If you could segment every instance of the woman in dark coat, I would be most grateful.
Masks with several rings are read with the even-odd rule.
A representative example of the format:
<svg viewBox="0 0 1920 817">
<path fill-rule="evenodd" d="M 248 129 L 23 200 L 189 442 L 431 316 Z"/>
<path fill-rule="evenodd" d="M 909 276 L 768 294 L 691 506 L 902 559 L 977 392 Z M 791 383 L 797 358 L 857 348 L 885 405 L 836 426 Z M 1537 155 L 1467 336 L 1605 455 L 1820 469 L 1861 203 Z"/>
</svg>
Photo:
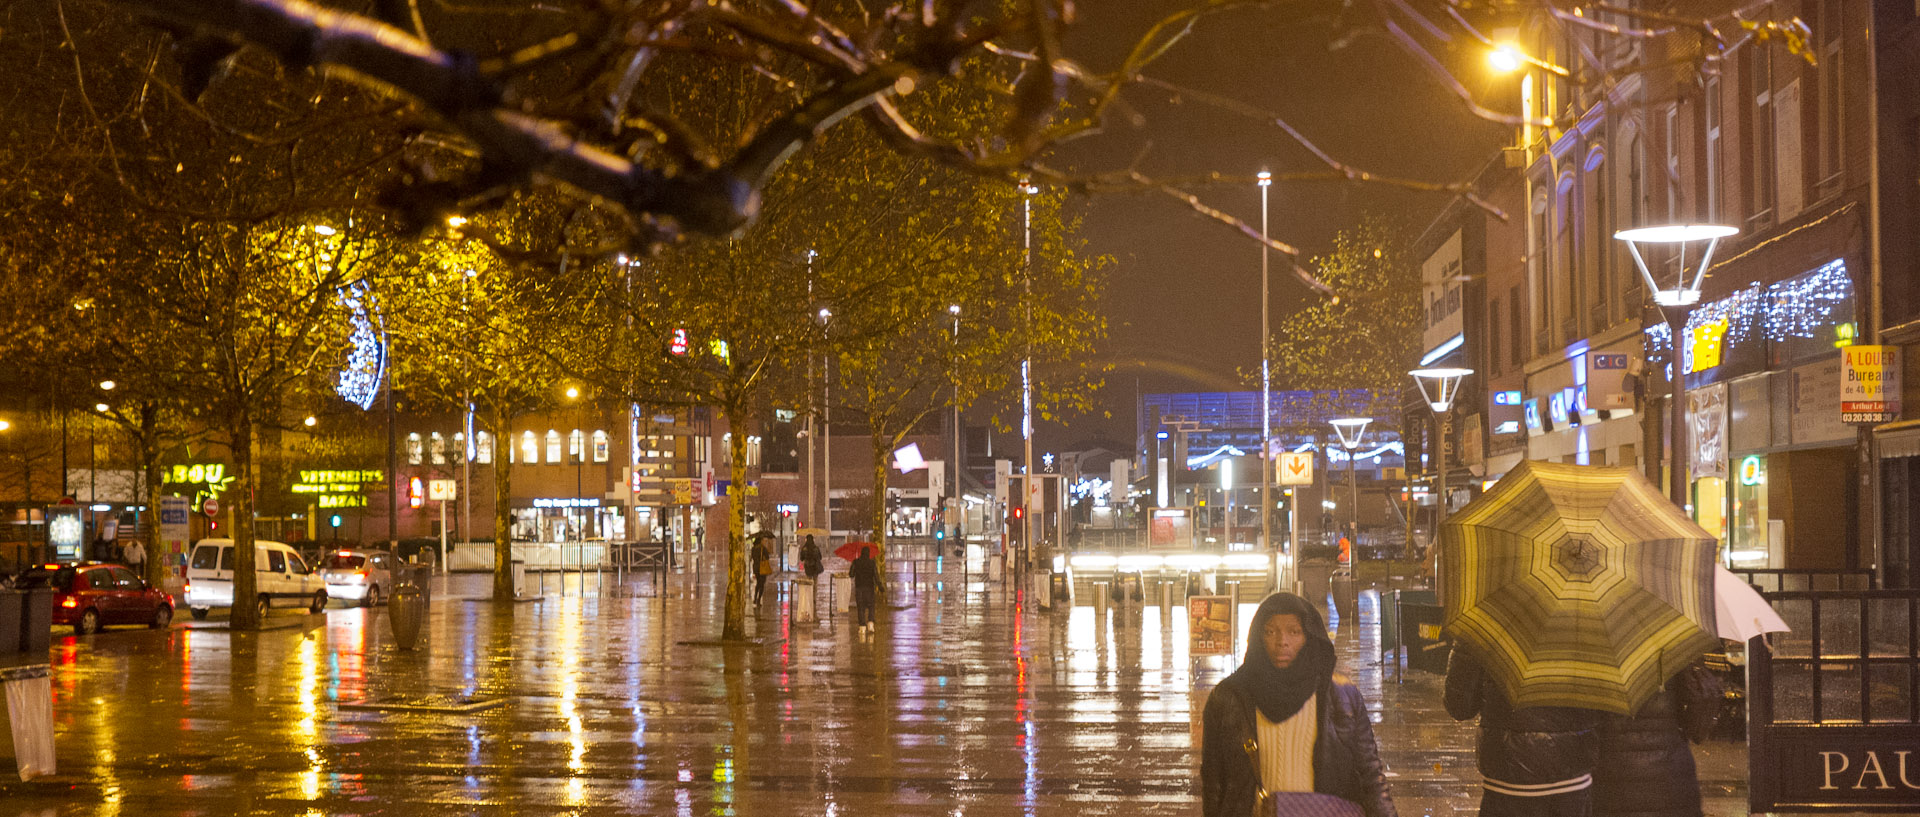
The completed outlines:
<svg viewBox="0 0 1920 817">
<path fill-rule="evenodd" d="M 1671 680 L 1632 716 L 1611 715 L 1601 722 L 1598 732 L 1598 758 L 1593 778 L 1594 817 L 1699 817 L 1703 812 L 1695 761 L 1687 740 L 1703 741 L 1711 734 L 1721 701 L 1722 686 L 1703 663 L 1697 662 Z"/>
<path fill-rule="evenodd" d="M 1359 805 L 1368 817 L 1397 817 L 1364 701 L 1353 682 L 1334 671 L 1334 648 L 1318 611 L 1305 598 L 1281 592 L 1264 600 L 1250 622 L 1246 662 L 1212 691 L 1204 710 L 1201 776 L 1206 817 L 1247 817 L 1256 813 L 1260 792 L 1307 791 L 1338 796 Z"/>
<path fill-rule="evenodd" d="M 1481 817 L 1587 817 L 1591 812 L 1597 728 L 1605 713 L 1592 710 L 1558 707 L 1513 708 L 1503 690 L 1472 655 L 1456 646 L 1451 655 L 1445 686 L 1445 709 L 1458 721 L 1480 716 L 1478 763 L 1483 779 Z"/>
</svg>

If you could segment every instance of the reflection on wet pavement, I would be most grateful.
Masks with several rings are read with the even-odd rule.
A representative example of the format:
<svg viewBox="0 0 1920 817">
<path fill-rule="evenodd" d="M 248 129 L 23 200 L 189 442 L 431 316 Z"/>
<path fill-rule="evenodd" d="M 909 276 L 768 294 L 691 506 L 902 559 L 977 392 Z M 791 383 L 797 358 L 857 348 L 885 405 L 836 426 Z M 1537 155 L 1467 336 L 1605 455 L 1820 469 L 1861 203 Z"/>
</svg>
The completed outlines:
<svg viewBox="0 0 1920 817">
<path fill-rule="evenodd" d="M 770 593 L 754 619 L 758 646 L 708 646 L 720 619 L 710 571 L 672 578 L 666 598 L 628 596 L 633 588 L 579 576 L 569 592 L 504 610 L 461 598 L 486 593 L 486 576 L 440 578 L 420 651 L 396 651 L 381 609 L 336 609 L 301 620 L 305 626 L 250 634 L 202 627 L 57 639 L 53 655 L 60 776 L 32 783 L 0 782 L 0 814 L 121 815 L 559 814 L 800 815 L 1198 814 L 1196 734 L 1205 693 L 1231 666 L 1226 658 L 1189 659 L 1184 607 L 1135 604 L 1103 613 L 1088 605 L 1042 613 L 1028 610 L 997 584 L 966 580 L 951 563 L 945 575 L 925 566 L 917 591 L 893 593 L 874 636 L 856 637 L 823 596 L 820 622 L 791 622 L 786 592 Z M 1452 723 L 1439 708 L 1439 677 L 1383 678 L 1377 655 L 1377 596 L 1366 594 L 1358 622 L 1338 635 L 1343 660 L 1373 704 L 1401 815 L 1473 814 L 1477 794 L 1472 725 Z M 454 709 L 489 700 L 504 704 L 469 712 Z M 1240 608 L 1243 622 L 1257 601 L 1249 592 Z"/>
</svg>

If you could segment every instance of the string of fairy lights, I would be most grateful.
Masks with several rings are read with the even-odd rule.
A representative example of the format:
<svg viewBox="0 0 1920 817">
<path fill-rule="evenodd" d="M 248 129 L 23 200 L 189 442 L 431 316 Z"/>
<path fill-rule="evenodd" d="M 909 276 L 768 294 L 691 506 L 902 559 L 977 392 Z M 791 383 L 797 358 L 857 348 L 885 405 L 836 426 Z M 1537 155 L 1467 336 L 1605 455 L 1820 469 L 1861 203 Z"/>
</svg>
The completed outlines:
<svg viewBox="0 0 1920 817">
<path fill-rule="evenodd" d="M 1724 327 L 1717 340 L 1722 348 L 1738 348 L 1758 337 L 1772 344 L 1801 340 L 1831 339 L 1835 346 L 1847 345 L 1853 338 L 1854 286 L 1843 259 L 1837 259 L 1811 272 L 1769 285 L 1755 283 L 1724 298 L 1698 306 L 1690 316 L 1685 332 L 1698 341 L 1716 333 L 1702 331 Z M 1657 365 L 1665 365 L 1670 344 L 1670 327 L 1658 322 L 1645 330 L 1647 360 Z M 1682 344 L 1682 359 L 1688 372 L 1693 370 L 1694 343 Z"/>
</svg>

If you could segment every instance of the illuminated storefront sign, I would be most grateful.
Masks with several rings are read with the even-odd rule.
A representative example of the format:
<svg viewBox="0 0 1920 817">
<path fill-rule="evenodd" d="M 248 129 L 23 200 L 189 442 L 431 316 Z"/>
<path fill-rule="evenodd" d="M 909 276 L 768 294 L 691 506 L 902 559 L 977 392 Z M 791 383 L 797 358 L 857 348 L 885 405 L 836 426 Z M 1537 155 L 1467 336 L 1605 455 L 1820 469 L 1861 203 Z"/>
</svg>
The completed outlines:
<svg viewBox="0 0 1920 817">
<path fill-rule="evenodd" d="M 1696 373 L 1719 366 L 1722 362 L 1726 338 L 1730 324 L 1728 319 L 1722 318 L 1691 327 L 1689 342 L 1689 373 Z"/>
<path fill-rule="evenodd" d="M 385 471 L 377 469 L 357 470 L 304 470 L 300 472 L 300 481 L 290 486 L 291 493 L 315 495 L 315 506 L 321 508 L 344 508 L 367 507 L 368 500 L 364 490 L 367 483 L 385 483 Z"/>
<path fill-rule="evenodd" d="M 536 498 L 531 501 L 534 508 L 587 508 L 600 507 L 601 503 L 599 498 Z"/>
<path fill-rule="evenodd" d="M 201 463 L 197 464 L 175 464 L 162 469 L 162 483 L 193 487 L 192 504 L 197 506 L 204 500 L 217 498 L 236 478 L 225 474 L 225 465 L 220 463 Z"/>
<path fill-rule="evenodd" d="M 1761 457 L 1757 455 L 1749 455 L 1741 461 L 1738 474 L 1740 483 L 1747 486 L 1753 486 L 1761 483 L 1765 477 Z"/>
</svg>

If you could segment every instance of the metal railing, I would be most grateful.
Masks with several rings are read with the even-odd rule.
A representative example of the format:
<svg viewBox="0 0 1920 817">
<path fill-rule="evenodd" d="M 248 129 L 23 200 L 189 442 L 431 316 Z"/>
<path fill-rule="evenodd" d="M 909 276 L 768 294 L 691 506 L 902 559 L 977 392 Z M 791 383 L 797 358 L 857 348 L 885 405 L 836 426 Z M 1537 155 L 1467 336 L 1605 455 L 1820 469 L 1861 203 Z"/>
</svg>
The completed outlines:
<svg viewBox="0 0 1920 817">
<path fill-rule="evenodd" d="M 1783 592 L 1853 590 L 1869 590 L 1878 587 L 1874 573 L 1871 569 L 1827 568 L 1768 568 L 1764 569 L 1730 569 L 1731 573 L 1767 594 Z"/>
</svg>

